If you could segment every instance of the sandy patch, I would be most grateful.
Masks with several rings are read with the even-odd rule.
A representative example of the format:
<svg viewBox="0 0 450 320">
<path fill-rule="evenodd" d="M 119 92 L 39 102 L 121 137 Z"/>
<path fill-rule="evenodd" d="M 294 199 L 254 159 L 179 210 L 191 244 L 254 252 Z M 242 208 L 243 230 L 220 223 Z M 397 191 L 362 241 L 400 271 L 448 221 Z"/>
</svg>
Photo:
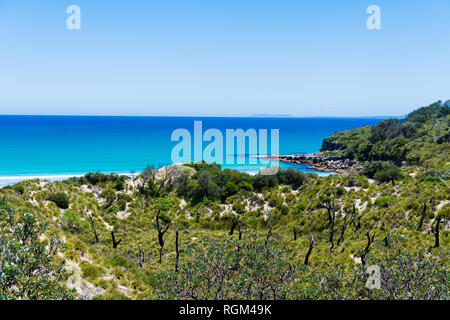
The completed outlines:
<svg viewBox="0 0 450 320">
<path fill-rule="evenodd" d="M 73 274 L 67 279 L 67 286 L 72 289 L 75 289 L 81 298 L 85 300 L 90 300 L 96 295 L 98 295 L 105 291 L 104 289 L 97 287 L 90 283 L 86 281 L 82 278 L 82 272 L 80 267 L 74 262 L 66 259 L 66 268 L 68 272 Z"/>
<path fill-rule="evenodd" d="M 350 254 L 350 258 L 352 258 L 356 264 L 361 264 L 362 262 L 360 257 L 355 257 L 354 255 Z"/>
</svg>

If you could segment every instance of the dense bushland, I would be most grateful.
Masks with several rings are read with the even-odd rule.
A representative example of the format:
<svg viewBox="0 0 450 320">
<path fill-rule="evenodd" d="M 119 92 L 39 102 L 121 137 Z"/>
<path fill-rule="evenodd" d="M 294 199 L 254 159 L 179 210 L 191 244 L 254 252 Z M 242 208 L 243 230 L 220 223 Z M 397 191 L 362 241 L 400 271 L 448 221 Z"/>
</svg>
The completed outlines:
<svg viewBox="0 0 450 320">
<path fill-rule="evenodd" d="M 439 101 L 427 107 L 421 108 L 411 113 L 405 118 L 401 120 L 395 119 L 386 119 L 376 125 L 363 127 L 335 133 L 330 137 L 324 140 L 323 151 L 332 151 L 351 159 L 356 159 L 360 161 L 371 161 L 375 160 L 386 161 L 391 161 L 398 165 L 405 161 L 409 164 L 417 164 L 431 166 L 444 166 L 449 161 L 445 156 L 445 151 L 448 147 L 450 136 L 449 126 L 450 116 L 450 102 L 444 103 Z"/>
<path fill-rule="evenodd" d="M 171 182 L 160 188 L 161 179 L 157 176 L 153 187 L 159 188 L 159 196 L 146 192 L 142 177 L 124 178 L 124 188 L 118 192 L 114 187 L 115 181 L 88 183 L 83 178 L 51 183 L 23 182 L 24 194 L 17 193 L 13 187 L 2 188 L 1 192 L 18 214 L 29 212 L 39 221 L 48 225 L 46 239 L 64 239 L 65 246 L 60 248 L 63 259 L 72 266 L 65 278 L 50 276 L 56 283 L 77 289 L 81 298 L 110 299 L 204 298 L 239 299 L 408 299 L 441 299 L 449 296 L 448 277 L 449 273 L 448 246 L 449 187 L 445 179 L 431 180 L 428 169 L 412 167 L 400 169 L 401 173 L 394 185 L 389 181 L 370 182 L 364 174 L 319 177 L 314 174 L 289 174 L 290 170 L 280 170 L 277 176 L 252 176 L 230 170 L 221 170 L 219 166 L 202 163 L 178 167 L 172 171 Z M 375 263 L 382 269 L 381 289 L 370 289 L 366 287 L 369 276 L 366 269 Z M 47 200 L 49 194 L 64 193 L 71 199 L 69 208 L 62 209 Z M 195 189 L 209 190 L 212 184 L 217 187 L 217 193 L 204 192 L 197 196 Z M 34 296 L 26 294 L 24 298 L 48 298 L 44 295 Z M 223 272 L 213 273 L 221 268 Z"/>
<path fill-rule="evenodd" d="M 0 299 L 4 300 L 27 299 L 43 299 L 54 300 L 75 298 L 75 292 L 66 288 L 62 283 L 67 279 L 66 271 L 62 268 L 63 264 L 60 258 L 55 255 L 65 245 L 55 237 L 43 241 L 39 240 L 46 230 L 47 226 L 38 222 L 35 216 L 29 213 L 18 214 L 10 207 L 5 199 L 0 199 Z"/>
<path fill-rule="evenodd" d="M 412 113 L 403 121 L 386 121 L 375 127 L 366 127 L 336 134 L 331 139 L 341 148 L 332 152 L 354 152 L 355 158 L 367 160 L 363 170 L 357 173 L 324 177 L 291 169 L 281 169 L 274 175 L 250 175 L 203 162 L 157 168 L 149 166 L 136 177 L 96 173 L 60 182 L 26 181 L 0 190 L 0 232 L 0 294 L 3 299 L 70 299 L 76 297 L 84 299 L 450 299 L 449 244 L 450 189 L 448 185 L 450 149 L 444 138 L 448 129 L 448 108 L 439 103 Z M 406 158 L 410 165 L 400 167 L 398 161 Z"/>
</svg>

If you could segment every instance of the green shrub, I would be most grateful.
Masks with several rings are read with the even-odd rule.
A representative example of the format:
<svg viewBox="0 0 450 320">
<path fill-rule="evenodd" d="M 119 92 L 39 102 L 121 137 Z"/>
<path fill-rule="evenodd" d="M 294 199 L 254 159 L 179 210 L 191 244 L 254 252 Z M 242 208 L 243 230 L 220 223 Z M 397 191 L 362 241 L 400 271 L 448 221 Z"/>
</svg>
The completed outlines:
<svg viewBox="0 0 450 320">
<path fill-rule="evenodd" d="M 120 195 L 120 199 L 123 200 L 128 203 L 133 201 L 133 197 L 131 195 L 124 193 L 123 193 Z"/>
<path fill-rule="evenodd" d="M 367 180 L 369 179 L 365 179 L 365 178 L 361 180 L 361 184 L 360 184 L 363 189 L 368 189 L 370 185 L 369 181 Z"/>
<path fill-rule="evenodd" d="M 299 201 L 295 209 L 295 213 L 299 214 L 303 212 L 306 208 L 307 206 L 307 202 L 303 201 Z"/>
<path fill-rule="evenodd" d="M 55 203 L 58 207 L 62 209 L 66 209 L 69 208 L 70 200 L 66 193 L 60 192 L 57 193 L 52 195 L 49 198 L 50 201 Z"/>
<path fill-rule="evenodd" d="M 351 187 L 356 186 L 358 182 L 357 175 L 355 174 L 349 174 L 347 177 L 346 185 L 349 187 Z"/>
<path fill-rule="evenodd" d="M 253 191 L 253 185 L 246 181 L 242 181 L 238 183 L 238 187 L 241 189 L 249 191 Z"/>
<path fill-rule="evenodd" d="M 104 188 L 100 195 L 100 197 L 104 198 L 106 202 L 110 205 L 116 200 L 116 191 L 108 186 L 109 187 Z"/>
<path fill-rule="evenodd" d="M 395 180 L 397 180 L 403 177 L 403 173 L 400 168 L 393 163 L 388 161 L 375 161 L 366 165 L 363 172 L 367 177 L 372 178 L 380 182 L 392 182 L 393 186 L 395 184 Z"/>
<path fill-rule="evenodd" d="M 273 207 L 277 207 L 282 205 L 284 201 L 284 200 L 281 196 L 277 195 L 274 195 L 269 198 L 269 205 Z"/>
<path fill-rule="evenodd" d="M 286 195 L 286 202 L 290 203 L 294 203 L 296 200 L 296 196 L 294 194 L 290 193 Z"/>
<path fill-rule="evenodd" d="M 441 182 L 445 181 L 440 177 L 436 176 L 428 176 L 424 178 L 424 181 L 427 182 L 438 183 L 436 182 Z"/>
<path fill-rule="evenodd" d="M 280 213 L 283 215 L 287 215 L 289 212 L 289 207 L 288 207 L 285 205 L 281 205 L 280 208 Z"/>
<path fill-rule="evenodd" d="M 93 185 L 95 185 L 108 182 L 112 182 L 117 190 L 121 190 L 123 186 L 123 182 L 128 178 L 124 175 L 120 176 L 116 173 L 104 174 L 97 172 L 95 173 L 87 173 L 85 176 L 78 178 L 78 181 L 82 183 L 89 183 Z"/>
<path fill-rule="evenodd" d="M 25 189 L 22 185 L 18 185 L 18 184 L 13 187 L 14 191 L 21 195 L 24 194 L 25 190 Z"/>
<path fill-rule="evenodd" d="M 127 258 L 120 254 L 114 254 L 110 256 L 109 256 L 107 260 L 113 267 L 123 267 L 128 269 L 135 265 L 133 263 L 127 259 Z"/>
<path fill-rule="evenodd" d="M 276 176 L 276 180 L 278 180 L 273 182 L 276 186 L 279 182 L 279 184 L 283 184 L 291 186 L 294 190 L 298 189 L 304 182 L 306 179 L 306 177 L 304 173 L 298 170 L 293 168 L 289 168 L 285 170 L 283 168 L 279 167 Z"/>
<path fill-rule="evenodd" d="M 346 190 L 345 187 L 341 186 L 339 186 L 336 190 L 336 194 L 337 196 L 341 196 L 345 194 L 346 194 Z"/>
<path fill-rule="evenodd" d="M 155 276 L 158 282 L 155 288 L 158 292 L 159 299 L 183 299 L 193 296 L 200 300 L 217 299 L 217 297 L 227 300 L 244 299 L 248 300 L 265 299 L 286 299 L 290 297 L 290 286 L 295 283 L 301 266 L 297 266 L 293 258 L 293 252 L 285 247 L 275 245 L 277 241 L 271 239 L 266 242 L 253 233 L 242 239 L 242 242 L 238 240 L 215 239 L 207 238 L 203 239 L 204 245 L 194 244 L 186 249 L 186 257 L 179 267 L 179 272 L 171 270 L 160 273 Z M 233 290 L 222 290 L 224 286 Z M 208 274 L 206 281 L 203 277 Z M 264 281 L 264 286 L 259 284 Z M 241 250 L 235 250 L 238 246 Z"/>
<path fill-rule="evenodd" d="M 450 171 L 430 169 L 420 175 L 421 179 L 427 182 L 442 182 L 446 180 L 450 180 Z"/>
<path fill-rule="evenodd" d="M 230 181 L 226 183 L 225 188 L 225 192 L 224 190 L 225 197 L 227 197 L 231 196 L 235 194 L 239 191 L 239 187 L 234 183 Z"/>
<path fill-rule="evenodd" d="M 395 199 L 395 197 L 393 196 L 384 196 L 376 199 L 374 203 L 376 206 L 383 207 L 388 207 Z"/>
<path fill-rule="evenodd" d="M 439 144 L 445 143 L 446 142 L 450 142 L 450 132 L 448 132 L 438 138 L 436 142 Z"/>
<path fill-rule="evenodd" d="M 119 209 L 119 211 L 125 211 L 127 207 L 127 205 L 126 201 L 121 199 L 122 200 L 119 200 L 116 204 Z"/>
<path fill-rule="evenodd" d="M 81 231 L 87 228 L 87 224 L 85 221 L 81 220 L 79 216 L 77 211 L 70 209 L 67 210 L 66 209 L 62 215 L 61 220 L 71 229 L 77 231 Z"/>
<path fill-rule="evenodd" d="M 104 273 L 103 269 L 90 263 L 86 261 L 83 261 L 80 266 L 83 276 L 89 280 L 92 281 L 96 280 L 96 279 Z"/>
<path fill-rule="evenodd" d="M 107 289 L 103 294 L 95 296 L 91 299 L 96 300 L 130 300 L 130 298 L 119 291 L 115 289 L 109 288 L 111 289 Z"/>
<path fill-rule="evenodd" d="M 125 185 L 124 181 L 119 179 L 119 180 L 116 181 L 114 187 L 117 191 L 120 191 L 124 189 Z"/>
<path fill-rule="evenodd" d="M 245 212 L 245 207 L 243 203 L 241 202 L 235 202 L 232 207 L 233 210 L 238 213 L 242 213 L 241 214 Z"/>
<path fill-rule="evenodd" d="M 67 274 L 60 259 L 56 254 L 58 250 L 65 245 L 55 237 L 51 238 L 51 249 L 45 242 L 40 240 L 47 230 L 47 225 L 39 223 L 37 217 L 29 213 L 19 214 L 11 208 L 5 199 L 0 199 L 0 224 L 1 228 L 0 237 L 0 300 L 62 300 L 75 298 L 75 290 L 69 290 L 64 284 Z"/>
</svg>

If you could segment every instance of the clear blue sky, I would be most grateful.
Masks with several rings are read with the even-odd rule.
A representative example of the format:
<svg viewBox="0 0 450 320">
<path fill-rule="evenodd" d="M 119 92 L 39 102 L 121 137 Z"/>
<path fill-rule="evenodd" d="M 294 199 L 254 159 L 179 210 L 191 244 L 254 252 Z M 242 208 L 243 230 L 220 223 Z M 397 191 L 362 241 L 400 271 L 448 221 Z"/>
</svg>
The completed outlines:
<svg viewBox="0 0 450 320">
<path fill-rule="evenodd" d="M 215 115 L 288 114 L 298 116 L 353 116 L 402 115 L 417 107 L 450 97 L 450 1 L 442 0 L 302 1 L 229 0 L 187 1 L 161 0 L 157 1 L 17 0 L 0 0 L 0 114 L 88 114 L 111 115 Z M 366 28 L 366 8 L 372 4 L 380 5 L 382 30 L 372 32 Z M 66 8 L 72 4 L 80 5 L 82 29 L 75 31 L 66 29 Z"/>
</svg>

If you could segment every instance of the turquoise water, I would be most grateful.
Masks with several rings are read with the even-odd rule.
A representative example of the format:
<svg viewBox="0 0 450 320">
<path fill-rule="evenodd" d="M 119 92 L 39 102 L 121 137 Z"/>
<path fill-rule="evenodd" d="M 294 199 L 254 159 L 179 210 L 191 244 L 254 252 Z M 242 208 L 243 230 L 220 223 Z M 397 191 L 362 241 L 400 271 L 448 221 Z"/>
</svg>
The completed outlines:
<svg viewBox="0 0 450 320">
<path fill-rule="evenodd" d="M 171 164 L 171 150 L 178 142 L 171 142 L 171 134 L 175 129 L 184 128 L 193 133 L 194 121 L 202 121 L 204 131 L 211 128 L 216 128 L 222 131 L 225 137 L 225 129 L 267 129 L 270 137 L 270 129 L 279 129 L 280 154 L 305 153 L 315 152 L 319 150 L 323 139 L 337 131 L 378 123 L 381 119 L 367 118 L 217 118 L 165 117 L 112 117 L 68 116 L 0 116 L 0 134 L 2 138 L 0 152 L 0 185 L 18 181 L 28 177 L 41 176 L 51 177 L 80 174 L 96 171 L 126 173 L 132 171 L 140 172 L 147 165 L 157 166 Z M 303 165 L 282 164 L 285 166 L 294 166 L 304 171 L 314 171 Z M 228 165 L 241 170 L 246 169 Z"/>
</svg>

